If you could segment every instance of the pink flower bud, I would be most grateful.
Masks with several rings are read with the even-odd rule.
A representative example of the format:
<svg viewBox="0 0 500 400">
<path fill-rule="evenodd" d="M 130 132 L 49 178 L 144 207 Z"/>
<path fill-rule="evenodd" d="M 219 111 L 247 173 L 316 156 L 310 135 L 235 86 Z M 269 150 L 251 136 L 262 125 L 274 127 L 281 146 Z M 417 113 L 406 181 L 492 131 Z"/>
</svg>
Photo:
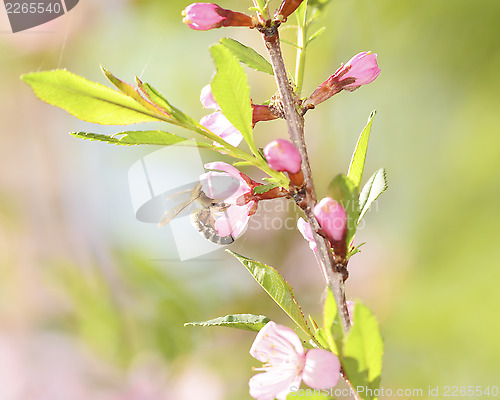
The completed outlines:
<svg viewBox="0 0 500 400">
<path fill-rule="evenodd" d="M 188 25 L 191 29 L 198 30 L 208 30 L 225 26 L 246 26 L 250 27 L 254 26 L 254 22 L 252 18 L 245 14 L 224 9 L 213 3 L 192 3 L 183 10 L 182 14 L 184 17 L 183 22 Z"/>
<path fill-rule="evenodd" d="M 295 174 L 301 170 L 301 164 L 302 160 L 299 152 L 295 146 L 289 141 L 282 139 L 276 139 L 266 146 L 263 151 L 266 159 L 270 167 L 278 171 L 283 171 Z"/>
<path fill-rule="evenodd" d="M 345 237 L 347 226 L 347 217 L 346 212 L 342 206 L 336 201 L 329 197 L 324 198 L 314 207 L 313 212 L 319 224 L 329 239 L 333 243 L 342 241 Z"/>
<path fill-rule="evenodd" d="M 338 74 L 341 83 L 350 78 L 355 80 L 354 82 L 346 85 L 343 88 L 351 91 L 356 89 L 363 85 L 371 83 L 377 78 L 380 73 L 380 69 L 377 63 L 377 54 L 369 52 L 361 52 L 353 57 L 343 66 Z"/>
<path fill-rule="evenodd" d="M 350 59 L 346 64 L 342 66 L 322 84 L 318 86 L 311 96 L 304 103 L 304 108 L 313 108 L 317 105 L 343 90 L 353 91 L 363 85 L 373 82 L 378 76 L 380 72 L 377 62 L 377 54 L 369 52 L 361 52 Z"/>
</svg>

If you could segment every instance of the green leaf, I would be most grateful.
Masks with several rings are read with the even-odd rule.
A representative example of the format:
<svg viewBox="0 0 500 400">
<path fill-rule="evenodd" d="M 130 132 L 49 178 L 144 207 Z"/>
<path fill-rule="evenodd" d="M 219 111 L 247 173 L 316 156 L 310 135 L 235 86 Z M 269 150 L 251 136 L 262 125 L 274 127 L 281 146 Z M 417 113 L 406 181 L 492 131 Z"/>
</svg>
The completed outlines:
<svg viewBox="0 0 500 400">
<path fill-rule="evenodd" d="M 361 182 L 363 174 L 365 163 L 368 145 L 369 138 L 373 120 L 376 112 L 375 111 L 371 113 L 367 124 L 360 135 L 354 152 L 351 159 L 347 176 L 353 183 L 357 190 L 359 189 Z"/>
<path fill-rule="evenodd" d="M 327 341 L 329 349 L 338 356 L 340 355 L 340 350 L 342 347 L 342 340 L 344 336 L 344 332 L 334 297 L 330 289 L 328 289 L 327 296 L 325 302 L 323 316 L 323 334 Z"/>
<path fill-rule="evenodd" d="M 386 176 L 386 172 L 384 168 L 382 168 L 375 172 L 369 180 L 365 185 L 362 190 L 359 197 L 359 206 L 361 210 L 359 217 L 357 222 L 359 223 L 366 213 L 371 205 L 388 187 Z"/>
<path fill-rule="evenodd" d="M 339 202 L 345 209 L 347 216 L 347 226 L 346 243 L 349 247 L 355 234 L 357 227 L 359 215 L 359 207 L 357 190 L 353 182 L 344 175 L 340 174 L 333 179 L 328 188 L 328 193 L 331 197 Z"/>
<path fill-rule="evenodd" d="M 326 27 L 323 27 L 319 29 L 313 34 L 308 38 L 307 43 L 308 44 L 314 40 L 318 37 L 323 33 L 326 31 Z"/>
<path fill-rule="evenodd" d="M 236 58 L 231 53 L 227 48 L 219 44 L 209 47 L 216 66 L 217 72 L 212 81 L 211 86 L 213 95 L 216 101 L 219 105 L 223 113 L 236 129 L 240 131 L 254 154 L 257 154 L 257 150 L 253 141 L 252 128 L 252 111 L 246 74 Z"/>
<path fill-rule="evenodd" d="M 383 349 L 383 344 L 379 329 L 378 323 L 375 317 L 369 309 L 356 301 L 353 318 L 353 324 L 351 329 L 344 342 L 343 351 L 341 357 L 341 363 L 345 373 L 354 388 L 360 387 L 373 390 L 372 392 L 379 388 L 381 376 Z M 360 397 L 367 400 L 373 400 L 378 397 L 365 393 L 359 392 Z"/>
<path fill-rule="evenodd" d="M 278 184 L 265 184 L 267 185 L 262 185 L 254 187 L 253 192 L 255 194 L 262 194 L 267 192 L 279 186 Z"/>
<path fill-rule="evenodd" d="M 350 249 L 347 255 L 346 254 L 346 259 L 348 260 L 353 256 L 356 254 L 361 252 L 360 247 L 364 245 L 367 242 L 364 242 L 355 247 Z"/>
<path fill-rule="evenodd" d="M 178 136 L 170 133 L 158 130 L 153 131 L 130 131 L 118 133 L 112 136 L 105 135 L 101 134 L 81 132 L 73 132 L 69 134 L 79 138 L 95 141 L 101 141 L 117 145 L 137 145 L 142 144 L 167 146 L 169 145 L 178 144 L 187 141 L 187 139 Z M 119 138 L 116 136 L 122 136 Z"/>
<path fill-rule="evenodd" d="M 144 98 L 135 87 L 121 80 L 116 77 L 108 70 L 101 66 L 101 68 L 105 75 L 108 80 L 118 89 L 127 96 L 132 98 L 142 105 L 146 108 L 151 110 L 157 114 L 160 110 Z M 168 114 L 167 117 L 171 117 Z"/>
<path fill-rule="evenodd" d="M 253 49 L 233 39 L 227 38 L 222 38 L 220 42 L 223 46 L 230 50 L 233 55 L 242 63 L 255 70 L 267 73 L 271 75 L 275 75 L 273 71 L 272 66 L 266 59 Z"/>
<path fill-rule="evenodd" d="M 205 327 L 216 326 L 223 326 L 235 328 L 249 331 L 256 332 L 260 331 L 271 319 L 261 315 L 243 314 L 236 314 L 234 315 L 229 315 L 202 322 L 190 322 L 183 325 L 186 326 L 201 326 Z"/>
<path fill-rule="evenodd" d="M 39 99 L 53 105 L 61 108 L 78 118 L 88 122 L 106 125 L 124 125 L 154 121 L 164 121 L 165 117 L 157 114 L 126 95 L 100 84 L 91 81 L 65 70 L 53 70 L 26 74 L 21 77 L 23 81 L 29 84 Z"/>
<path fill-rule="evenodd" d="M 302 311 L 296 300 L 291 286 L 274 268 L 253 260 L 247 258 L 227 250 L 226 251 L 234 256 L 244 265 L 254 278 L 270 296 L 285 312 L 311 339 L 316 340 L 309 327 Z"/>
<path fill-rule="evenodd" d="M 187 128 L 193 127 L 198 125 L 197 121 L 192 118 L 177 108 L 170 104 L 166 98 L 157 90 L 149 84 L 143 82 L 138 78 L 136 76 L 136 81 L 140 90 L 141 90 L 152 103 L 169 114 L 175 119 L 183 126 Z"/>
</svg>

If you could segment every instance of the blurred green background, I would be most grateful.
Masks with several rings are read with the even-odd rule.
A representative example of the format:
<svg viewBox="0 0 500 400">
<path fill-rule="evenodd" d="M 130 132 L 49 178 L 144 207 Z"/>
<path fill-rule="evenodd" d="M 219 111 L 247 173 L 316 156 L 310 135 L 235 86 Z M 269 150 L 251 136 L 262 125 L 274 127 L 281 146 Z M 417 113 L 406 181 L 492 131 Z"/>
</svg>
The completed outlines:
<svg viewBox="0 0 500 400">
<path fill-rule="evenodd" d="M 171 230 L 136 221 L 130 201 L 127 172 L 133 163 L 156 148 L 120 148 L 77 140 L 66 133 L 78 130 L 111 133 L 118 129 L 87 124 L 37 100 L 18 76 L 31 71 L 64 68 L 105 84 L 99 64 L 128 82 L 136 75 L 154 84 L 175 105 L 197 118 L 205 114 L 198 101 L 200 89 L 210 81 L 214 69 L 207 47 L 228 35 L 265 53 L 258 32 L 234 28 L 195 33 L 182 24 L 180 13 L 188 1 L 136 0 L 83 0 L 66 16 L 28 31 L 11 34 L 4 8 L 0 7 L 1 88 L 0 268 L 0 400 L 53 399 L 153 400 L 166 399 L 248 399 L 247 381 L 257 363 L 247 354 L 255 335 L 221 328 L 185 328 L 182 323 L 234 313 L 264 314 L 284 324 L 290 323 L 238 263 L 222 250 L 192 261 L 178 262 Z M 440 387 L 440 398 L 446 386 L 499 386 L 500 326 L 497 315 L 500 305 L 500 258 L 498 250 L 500 135 L 500 3 L 496 0 L 348 0 L 332 0 L 321 20 L 328 30 L 309 49 L 304 90 L 305 96 L 353 55 L 366 49 L 378 53 L 382 73 L 375 82 L 353 93 L 341 93 L 306 115 L 306 137 L 319 197 L 324 196 L 329 179 L 347 168 L 356 139 L 372 109 L 377 109 L 367 161 L 366 176 L 383 166 L 388 170 L 389 186 L 357 235 L 356 243 L 367 242 L 352 260 L 347 288 L 349 298 L 359 298 L 377 313 L 386 345 L 382 387 L 420 389 Z M 276 267 L 290 281 L 305 311 L 319 318 L 323 293 L 323 280 L 306 243 L 294 229 L 249 230 L 231 249 Z M 257 104 L 275 94 L 272 78 L 249 70 L 252 98 Z M 258 124 L 255 138 L 261 147 L 276 136 L 287 137 L 283 120 Z M 291 217 L 294 210 L 277 202 L 268 210 L 273 216 Z M 250 1 L 220 1 L 219 5 L 244 12 Z M 294 64 L 294 49 L 285 45 L 285 57 L 291 70 Z M 292 40 L 292 29 L 282 34 Z"/>
</svg>

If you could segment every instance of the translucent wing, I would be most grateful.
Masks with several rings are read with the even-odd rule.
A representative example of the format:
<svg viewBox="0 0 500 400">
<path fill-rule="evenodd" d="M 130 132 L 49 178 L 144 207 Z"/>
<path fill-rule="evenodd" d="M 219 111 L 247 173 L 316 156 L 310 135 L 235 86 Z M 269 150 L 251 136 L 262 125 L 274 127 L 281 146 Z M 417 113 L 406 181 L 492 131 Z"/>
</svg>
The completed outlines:
<svg viewBox="0 0 500 400">
<path fill-rule="evenodd" d="M 183 202 L 179 204 L 173 208 L 166 211 L 160 220 L 158 226 L 161 227 L 165 226 L 167 224 L 178 215 L 185 209 L 199 198 L 202 192 L 201 189 L 201 185 L 197 184 L 193 189 L 184 190 L 167 197 L 166 200 L 169 200 L 187 193 L 190 193 L 190 196 L 188 200 Z"/>
</svg>

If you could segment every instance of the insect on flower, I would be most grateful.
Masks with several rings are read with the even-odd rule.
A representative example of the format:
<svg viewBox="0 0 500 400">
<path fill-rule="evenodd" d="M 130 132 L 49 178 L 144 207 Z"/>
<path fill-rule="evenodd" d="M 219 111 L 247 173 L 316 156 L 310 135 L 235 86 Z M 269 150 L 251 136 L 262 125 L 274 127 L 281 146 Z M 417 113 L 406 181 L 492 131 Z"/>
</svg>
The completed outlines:
<svg viewBox="0 0 500 400">
<path fill-rule="evenodd" d="M 188 194 L 190 195 L 187 200 L 183 201 L 176 206 L 165 212 L 159 223 L 159 227 L 165 226 L 191 205 L 194 204 L 198 207 L 191 213 L 191 221 L 201 235 L 213 243 L 220 245 L 227 245 L 233 243 L 234 239 L 232 235 L 224 236 L 220 236 L 217 232 L 214 226 L 216 220 L 215 215 L 219 213 L 224 213 L 229 207 L 229 205 L 221 202 L 217 202 L 211 199 L 203 192 L 201 183 L 197 183 L 194 187 L 189 189 L 180 191 L 166 198 L 166 201 Z"/>
</svg>

